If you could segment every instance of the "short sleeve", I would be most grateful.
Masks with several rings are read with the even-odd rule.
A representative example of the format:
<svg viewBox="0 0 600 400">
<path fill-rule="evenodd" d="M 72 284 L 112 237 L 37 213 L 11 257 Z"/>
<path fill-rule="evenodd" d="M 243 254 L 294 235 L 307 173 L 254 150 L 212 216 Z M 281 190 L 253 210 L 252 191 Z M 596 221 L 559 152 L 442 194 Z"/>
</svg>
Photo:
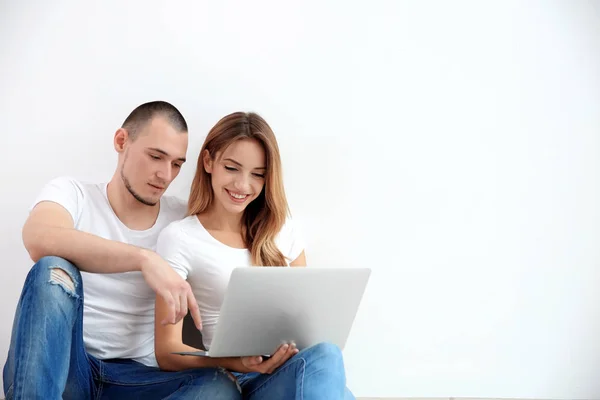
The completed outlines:
<svg viewBox="0 0 600 400">
<path fill-rule="evenodd" d="M 305 249 L 305 245 L 304 238 L 298 223 L 290 218 L 288 218 L 277 238 L 277 244 L 280 250 L 288 260 L 288 262 L 294 261 Z"/>
<path fill-rule="evenodd" d="M 42 189 L 34 201 L 29 210 L 31 212 L 38 203 L 45 201 L 50 201 L 58 204 L 65 208 L 70 214 L 73 220 L 75 226 L 77 226 L 81 213 L 84 202 L 84 192 L 81 186 L 76 180 L 69 177 L 58 177 L 48 182 Z"/>
<path fill-rule="evenodd" d="M 191 265 L 190 258 L 188 253 L 190 248 L 186 243 L 184 233 L 178 226 L 178 220 L 170 224 L 161 231 L 158 237 L 156 247 L 156 253 L 162 257 L 183 279 L 187 279 L 188 276 L 191 270 Z"/>
</svg>

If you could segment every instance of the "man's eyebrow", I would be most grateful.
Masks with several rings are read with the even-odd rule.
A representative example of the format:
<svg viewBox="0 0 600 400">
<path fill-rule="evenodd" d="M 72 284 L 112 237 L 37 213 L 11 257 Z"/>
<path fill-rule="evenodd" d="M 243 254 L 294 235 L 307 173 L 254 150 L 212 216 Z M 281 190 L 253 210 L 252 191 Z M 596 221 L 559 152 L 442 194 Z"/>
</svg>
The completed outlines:
<svg viewBox="0 0 600 400">
<path fill-rule="evenodd" d="M 229 161 L 241 167 L 243 167 L 243 165 L 237 161 L 231 158 L 226 158 L 225 161 Z M 253 169 L 266 170 L 266 167 L 258 167 L 256 168 Z"/>
<path fill-rule="evenodd" d="M 170 155 L 165 151 L 161 149 L 157 148 L 148 148 L 148 150 L 151 150 L 159 153 L 164 155 L 168 157 L 170 157 Z M 181 157 L 177 160 L 184 162 L 186 161 L 186 159 L 185 157 Z"/>
</svg>

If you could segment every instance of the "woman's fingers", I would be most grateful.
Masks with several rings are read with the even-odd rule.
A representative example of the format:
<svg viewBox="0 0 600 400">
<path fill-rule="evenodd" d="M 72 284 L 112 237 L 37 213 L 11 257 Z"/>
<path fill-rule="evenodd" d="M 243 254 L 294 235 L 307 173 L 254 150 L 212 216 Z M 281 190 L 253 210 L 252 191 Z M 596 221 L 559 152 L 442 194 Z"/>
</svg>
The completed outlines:
<svg viewBox="0 0 600 400">
<path fill-rule="evenodd" d="M 288 344 L 283 345 L 277 353 L 278 357 L 271 363 L 268 364 L 268 368 L 267 373 L 271 373 L 281 366 L 297 353 L 299 353 L 294 343 Z M 270 361 L 273 359 L 269 360 Z"/>
<path fill-rule="evenodd" d="M 280 346 L 268 360 L 264 361 L 261 356 L 251 357 L 242 357 L 242 363 L 248 368 L 249 368 L 255 372 L 266 374 L 271 374 L 278 368 L 299 352 L 294 343 L 288 344 L 287 343 Z"/>
</svg>

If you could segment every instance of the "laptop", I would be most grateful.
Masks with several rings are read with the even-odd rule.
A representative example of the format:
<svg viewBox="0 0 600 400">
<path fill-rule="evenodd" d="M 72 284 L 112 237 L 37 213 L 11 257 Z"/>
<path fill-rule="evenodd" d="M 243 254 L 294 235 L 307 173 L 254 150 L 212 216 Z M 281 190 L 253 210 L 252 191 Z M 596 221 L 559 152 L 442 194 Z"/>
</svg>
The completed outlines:
<svg viewBox="0 0 600 400">
<path fill-rule="evenodd" d="M 204 347 L 201 334 L 196 328 L 190 314 L 183 319 L 182 343 L 200 350 L 189 352 L 178 352 L 174 354 L 216 357 L 237 357 L 241 356 L 270 355 L 284 342 L 294 342 L 299 350 L 323 342 L 333 343 L 343 351 L 371 273 L 370 268 L 268 267 L 242 267 L 233 269 L 222 305 L 210 349 Z"/>
</svg>

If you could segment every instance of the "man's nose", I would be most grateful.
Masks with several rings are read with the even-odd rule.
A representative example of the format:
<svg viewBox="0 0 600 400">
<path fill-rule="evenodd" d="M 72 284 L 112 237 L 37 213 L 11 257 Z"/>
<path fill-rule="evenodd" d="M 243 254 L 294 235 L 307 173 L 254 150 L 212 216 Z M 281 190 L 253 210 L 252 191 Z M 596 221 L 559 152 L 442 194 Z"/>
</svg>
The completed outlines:
<svg viewBox="0 0 600 400">
<path fill-rule="evenodd" d="M 170 164 L 162 168 L 157 171 L 157 176 L 158 178 L 167 182 L 170 182 L 172 178 L 172 168 Z"/>
</svg>

